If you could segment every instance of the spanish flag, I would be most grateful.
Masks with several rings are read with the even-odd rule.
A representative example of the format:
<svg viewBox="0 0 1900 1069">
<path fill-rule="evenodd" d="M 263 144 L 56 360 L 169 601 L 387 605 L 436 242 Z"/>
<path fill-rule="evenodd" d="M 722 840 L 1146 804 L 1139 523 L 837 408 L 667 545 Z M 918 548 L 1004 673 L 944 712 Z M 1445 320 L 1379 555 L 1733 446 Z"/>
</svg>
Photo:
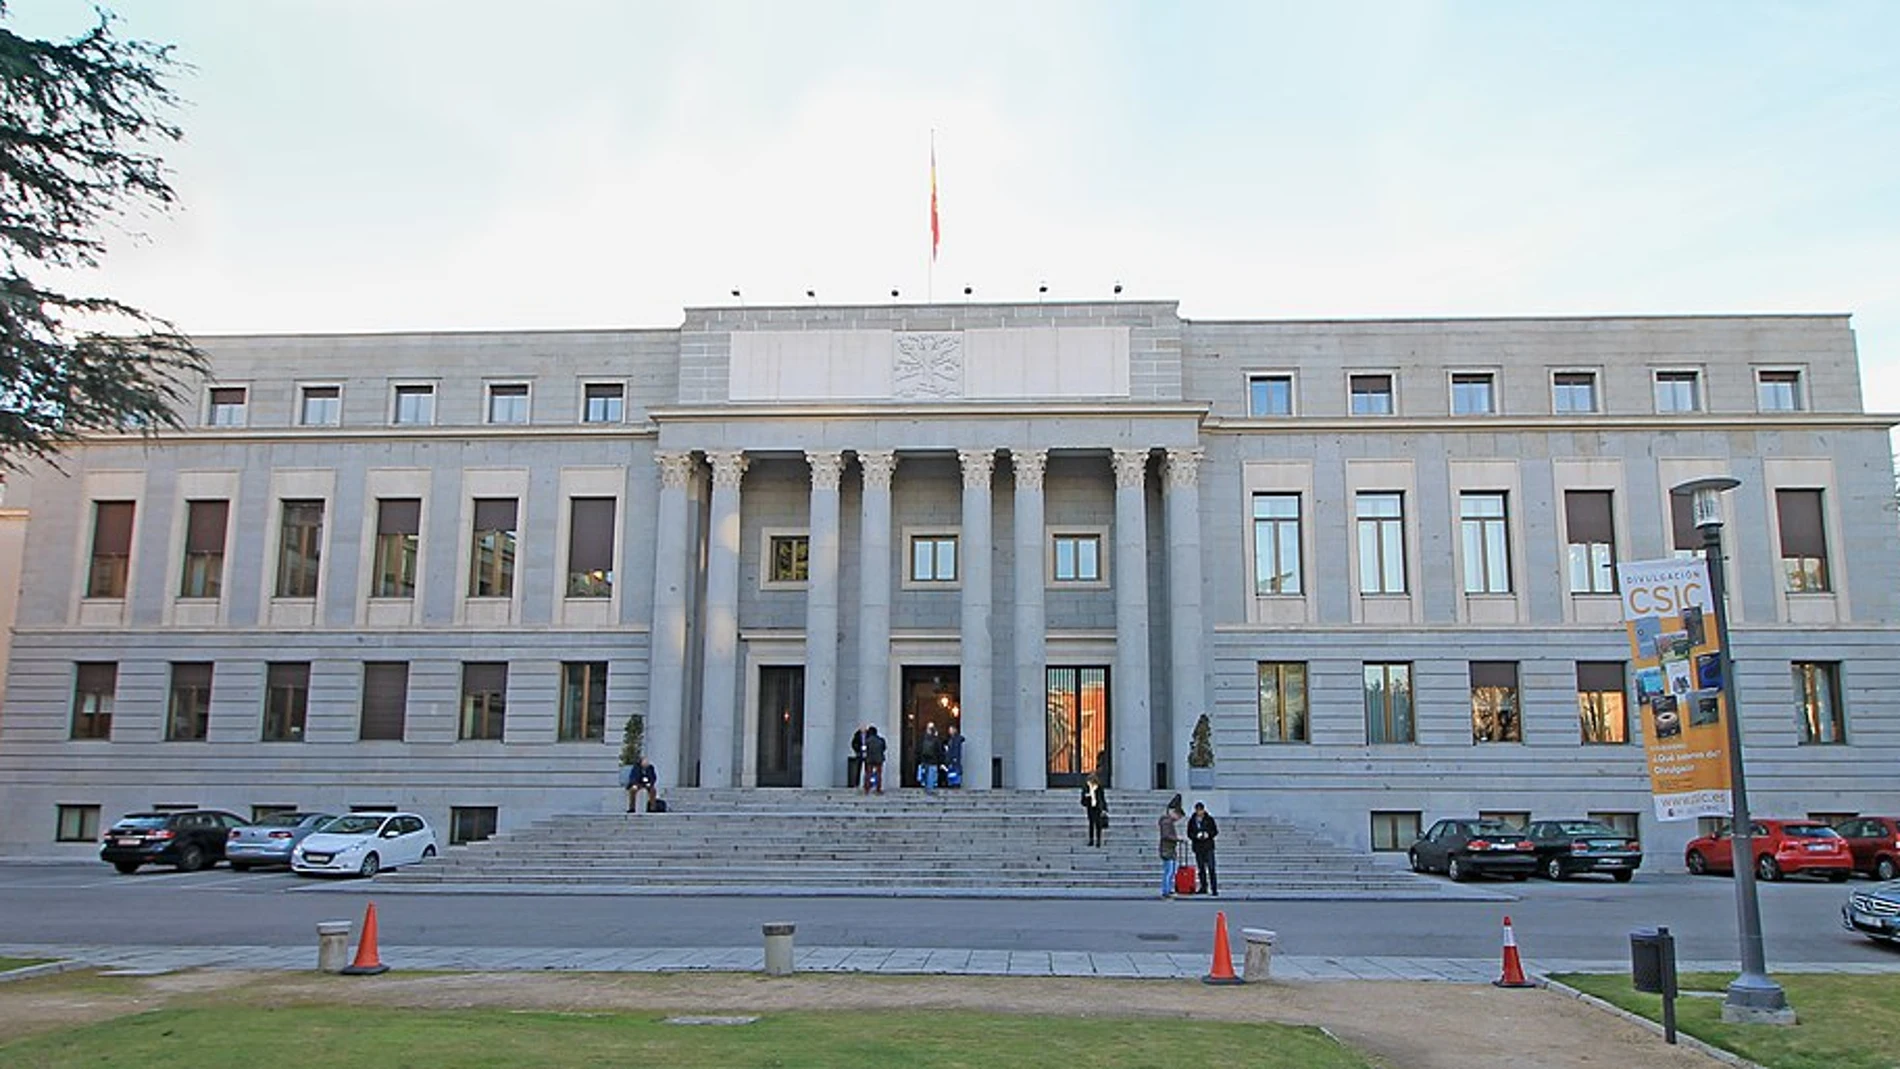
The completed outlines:
<svg viewBox="0 0 1900 1069">
<path fill-rule="evenodd" d="M 936 261 L 940 242 L 940 228 L 936 168 L 933 140 L 930 155 L 930 227 L 932 243 L 932 261 Z"/>
</svg>

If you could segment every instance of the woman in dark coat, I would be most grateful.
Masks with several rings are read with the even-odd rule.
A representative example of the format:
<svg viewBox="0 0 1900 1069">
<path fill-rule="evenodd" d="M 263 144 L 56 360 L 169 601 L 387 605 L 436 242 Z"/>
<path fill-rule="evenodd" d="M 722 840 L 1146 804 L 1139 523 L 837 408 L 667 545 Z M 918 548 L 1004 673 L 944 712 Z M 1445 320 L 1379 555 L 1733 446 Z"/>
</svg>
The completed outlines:
<svg viewBox="0 0 1900 1069">
<path fill-rule="evenodd" d="M 1088 821 L 1089 845 L 1098 847 L 1103 846 L 1103 838 L 1108 822 L 1108 804 L 1106 800 L 1106 792 L 1095 773 L 1091 773 L 1081 791 L 1081 803 L 1085 809 Z"/>
</svg>

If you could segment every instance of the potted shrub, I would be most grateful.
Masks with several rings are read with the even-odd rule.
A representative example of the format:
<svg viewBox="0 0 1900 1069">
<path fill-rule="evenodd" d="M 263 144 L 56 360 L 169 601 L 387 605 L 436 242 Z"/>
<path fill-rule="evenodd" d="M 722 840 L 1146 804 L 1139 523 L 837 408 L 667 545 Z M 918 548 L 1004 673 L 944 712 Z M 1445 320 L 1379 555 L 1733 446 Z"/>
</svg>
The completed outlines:
<svg viewBox="0 0 1900 1069">
<path fill-rule="evenodd" d="M 1214 786 L 1214 752 L 1211 737 L 1211 723 L 1208 716 L 1203 712 L 1193 728 L 1188 757 L 1188 786 L 1193 789 L 1208 789 Z"/>
<path fill-rule="evenodd" d="M 619 754 L 618 783 L 624 789 L 629 787 L 632 781 L 635 762 L 643 755 L 644 718 L 636 714 L 629 717 L 623 731 L 623 738 Z"/>
</svg>

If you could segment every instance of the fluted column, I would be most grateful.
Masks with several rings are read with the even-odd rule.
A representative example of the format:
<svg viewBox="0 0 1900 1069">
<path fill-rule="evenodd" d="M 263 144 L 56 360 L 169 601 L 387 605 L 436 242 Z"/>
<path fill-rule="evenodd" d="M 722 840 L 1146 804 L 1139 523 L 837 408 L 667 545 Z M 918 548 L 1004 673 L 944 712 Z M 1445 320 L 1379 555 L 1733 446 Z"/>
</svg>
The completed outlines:
<svg viewBox="0 0 1900 1069">
<path fill-rule="evenodd" d="M 892 535 L 892 478 L 898 460 L 894 450 L 856 452 L 862 473 L 859 601 L 859 672 L 857 725 L 877 724 L 892 753 L 888 768 L 895 775 L 906 758 L 898 752 L 901 742 L 898 722 L 890 699 Z"/>
<path fill-rule="evenodd" d="M 1014 473 L 1014 640 L 1015 644 L 1014 759 L 1006 779 L 1018 789 L 1041 789 L 1047 787 L 1047 696 L 1044 537 L 1045 513 L 1044 483 L 1047 449 L 1011 450 Z"/>
<path fill-rule="evenodd" d="M 657 517 L 651 663 L 644 740 L 645 752 L 666 787 L 686 782 L 681 754 L 685 709 L 684 692 L 690 560 L 687 544 L 687 489 L 694 468 L 691 452 L 659 452 L 654 458 L 662 474 Z"/>
<path fill-rule="evenodd" d="M 992 787 L 993 724 L 995 719 L 991 620 L 992 608 L 992 522 L 991 481 L 995 455 L 992 449 L 959 450 L 963 479 L 960 569 L 961 591 L 961 663 L 960 692 L 962 734 L 965 738 L 963 776 L 966 789 L 982 790 Z"/>
<path fill-rule="evenodd" d="M 843 457 L 840 451 L 807 451 L 806 456 L 811 472 L 809 527 L 802 777 L 804 788 L 837 786 L 844 748 L 838 745 L 837 721 L 839 616 L 840 484 Z"/>
<path fill-rule="evenodd" d="M 1128 791 L 1153 789 L 1150 693 L 1151 682 L 1148 604 L 1148 563 L 1145 485 L 1148 449 L 1115 449 L 1111 454 L 1116 482 L 1114 579 L 1116 616 L 1116 661 L 1112 678 L 1113 706 L 1111 727 L 1115 740 L 1111 777 L 1115 786 Z"/>
<path fill-rule="evenodd" d="M 702 786 L 733 786 L 734 733 L 739 690 L 737 644 L 737 610 L 739 577 L 740 487 L 748 462 L 742 450 L 708 451 L 714 475 L 708 533 L 705 628 L 702 670 L 700 782 Z"/>
<path fill-rule="evenodd" d="M 1202 600 L 1202 573 L 1198 471 L 1205 452 L 1199 448 L 1171 448 L 1166 451 L 1165 520 L 1169 574 L 1169 627 L 1171 642 L 1170 695 L 1170 782 L 1185 786 L 1187 781 L 1187 755 L 1193 726 L 1206 707 L 1206 678 L 1203 665 Z"/>
</svg>

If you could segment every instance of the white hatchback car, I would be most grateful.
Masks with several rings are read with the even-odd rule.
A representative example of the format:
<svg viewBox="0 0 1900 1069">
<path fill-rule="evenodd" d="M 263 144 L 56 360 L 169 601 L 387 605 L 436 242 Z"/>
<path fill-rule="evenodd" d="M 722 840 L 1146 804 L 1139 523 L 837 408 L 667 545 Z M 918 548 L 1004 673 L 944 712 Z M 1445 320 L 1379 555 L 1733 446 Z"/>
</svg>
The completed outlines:
<svg viewBox="0 0 1900 1069">
<path fill-rule="evenodd" d="M 424 819 L 414 813 L 378 811 L 353 813 L 335 818 L 299 843 L 291 856 L 291 869 L 298 874 L 349 874 L 365 876 L 437 856 L 438 848 L 434 833 Z"/>
</svg>

